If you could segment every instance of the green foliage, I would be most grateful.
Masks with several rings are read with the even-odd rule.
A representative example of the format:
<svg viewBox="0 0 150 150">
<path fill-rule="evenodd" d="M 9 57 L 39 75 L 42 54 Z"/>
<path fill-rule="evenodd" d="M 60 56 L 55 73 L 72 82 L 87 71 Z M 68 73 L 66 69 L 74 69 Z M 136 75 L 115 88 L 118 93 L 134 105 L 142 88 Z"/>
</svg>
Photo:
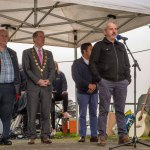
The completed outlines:
<svg viewBox="0 0 150 150">
<path fill-rule="evenodd" d="M 58 139 L 64 138 L 67 139 L 67 138 L 78 139 L 79 137 L 79 135 L 75 134 L 65 133 L 59 132 L 58 131 L 54 137 L 55 140 L 55 138 Z"/>
</svg>

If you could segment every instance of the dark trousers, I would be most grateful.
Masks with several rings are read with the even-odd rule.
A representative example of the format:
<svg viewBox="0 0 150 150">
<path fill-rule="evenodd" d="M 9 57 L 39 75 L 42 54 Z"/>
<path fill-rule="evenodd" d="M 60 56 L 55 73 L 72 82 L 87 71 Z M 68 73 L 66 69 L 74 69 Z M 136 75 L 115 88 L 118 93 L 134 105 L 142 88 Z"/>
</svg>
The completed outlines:
<svg viewBox="0 0 150 150">
<path fill-rule="evenodd" d="M 55 101 L 63 101 L 63 108 L 64 112 L 67 112 L 68 102 L 68 93 L 67 92 L 63 94 L 60 94 L 56 92 L 55 94 L 54 92 L 54 98 L 53 96 L 52 103 L 56 104 L 55 103 Z"/>
<path fill-rule="evenodd" d="M 99 108 L 98 127 L 100 137 L 101 136 L 106 136 L 106 131 L 107 117 L 109 110 L 110 103 L 111 97 L 112 95 L 113 97 L 115 109 L 116 118 L 118 129 L 118 135 L 121 136 L 127 134 L 126 127 L 126 123 L 124 111 L 125 107 L 125 103 L 127 94 L 127 87 L 129 83 L 127 80 L 120 81 L 116 82 L 110 81 L 103 79 L 102 79 L 99 84 L 99 95 L 100 99 Z"/>
<path fill-rule="evenodd" d="M 29 138 L 34 139 L 37 137 L 36 132 L 36 115 L 38 111 L 39 106 L 40 104 L 40 110 L 41 116 L 40 114 L 41 124 L 41 138 L 48 138 L 50 134 L 50 117 L 51 99 L 51 91 L 49 91 L 43 87 L 40 87 L 38 91 L 27 91 L 27 103 L 28 121 L 28 130 Z"/>
<path fill-rule="evenodd" d="M 12 116 L 13 110 L 15 99 L 15 88 L 13 84 L 12 83 L 10 84 L 0 83 L 0 117 L 2 121 L 3 126 L 3 130 L 2 137 L 3 139 L 7 139 L 9 138 L 10 128 L 10 124 Z"/>
<path fill-rule="evenodd" d="M 68 102 L 68 93 L 63 94 L 55 93 L 54 92 L 54 96 L 52 100 L 51 115 L 51 120 L 52 128 L 55 129 L 55 102 L 58 101 L 63 101 L 63 106 L 64 112 L 67 112 Z"/>
</svg>

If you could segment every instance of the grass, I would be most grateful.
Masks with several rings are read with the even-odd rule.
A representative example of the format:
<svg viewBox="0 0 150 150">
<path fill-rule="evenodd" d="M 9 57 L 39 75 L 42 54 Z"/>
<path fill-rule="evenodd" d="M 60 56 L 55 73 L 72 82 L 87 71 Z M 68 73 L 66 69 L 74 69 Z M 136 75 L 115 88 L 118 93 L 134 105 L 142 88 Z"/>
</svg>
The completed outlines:
<svg viewBox="0 0 150 150">
<path fill-rule="evenodd" d="M 67 133 L 57 132 L 55 136 L 54 135 L 54 139 L 59 139 L 63 138 L 67 139 L 68 138 L 69 139 L 70 138 L 74 140 L 78 140 L 79 139 L 79 135 L 78 135 L 75 133 Z M 150 136 L 146 136 L 148 137 L 142 137 L 138 138 L 139 140 L 146 141 L 150 141 Z M 118 138 L 118 136 L 114 135 L 113 136 L 109 136 L 108 139 L 109 140 L 117 140 Z M 85 137 L 88 139 L 89 138 L 90 140 L 90 136 Z"/>
<path fill-rule="evenodd" d="M 67 138 L 65 139 L 70 138 L 75 139 L 75 140 L 79 138 L 79 135 L 71 133 L 67 133 L 57 132 L 55 136 L 54 135 L 54 139 Z"/>
</svg>

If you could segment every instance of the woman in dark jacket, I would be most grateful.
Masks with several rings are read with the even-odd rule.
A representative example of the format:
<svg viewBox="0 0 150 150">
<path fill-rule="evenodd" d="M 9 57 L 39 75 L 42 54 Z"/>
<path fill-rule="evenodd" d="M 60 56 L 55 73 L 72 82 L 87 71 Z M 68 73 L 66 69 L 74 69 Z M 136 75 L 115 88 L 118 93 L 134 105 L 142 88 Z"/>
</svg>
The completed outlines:
<svg viewBox="0 0 150 150">
<path fill-rule="evenodd" d="M 52 83 L 53 87 L 53 97 L 52 104 L 53 102 L 52 106 L 55 106 L 55 101 L 63 101 L 63 117 L 65 118 L 69 118 L 72 116 L 67 112 L 68 102 L 68 98 L 67 85 L 67 81 L 64 73 L 59 70 L 57 62 L 55 60 L 55 78 Z M 56 132 L 55 127 L 55 111 L 52 111 L 51 116 L 52 114 L 52 127 L 53 129 L 51 134 L 52 136 L 55 135 Z"/>
</svg>

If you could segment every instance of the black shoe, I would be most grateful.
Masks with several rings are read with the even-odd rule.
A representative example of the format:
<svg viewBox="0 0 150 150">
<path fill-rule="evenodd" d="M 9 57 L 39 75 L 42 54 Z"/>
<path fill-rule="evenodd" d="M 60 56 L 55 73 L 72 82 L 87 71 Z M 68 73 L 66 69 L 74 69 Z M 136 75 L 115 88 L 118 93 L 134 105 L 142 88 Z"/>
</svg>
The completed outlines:
<svg viewBox="0 0 150 150">
<path fill-rule="evenodd" d="M 41 141 L 41 143 L 46 144 L 51 144 L 53 142 L 51 140 L 47 138 L 45 139 L 42 138 Z"/>
<path fill-rule="evenodd" d="M 98 137 L 97 136 L 93 136 L 90 138 L 90 142 L 98 142 Z"/>
<path fill-rule="evenodd" d="M 85 142 L 85 137 L 84 136 L 80 137 L 81 138 L 77 141 L 80 142 Z"/>
<path fill-rule="evenodd" d="M 3 145 L 3 143 L 0 139 L 0 145 Z"/>
<path fill-rule="evenodd" d="M 0 142 L 0 145 L 12 145 L 12 142 L 9 140 L 3 140 L 3 138 Z"/>
</svg>

